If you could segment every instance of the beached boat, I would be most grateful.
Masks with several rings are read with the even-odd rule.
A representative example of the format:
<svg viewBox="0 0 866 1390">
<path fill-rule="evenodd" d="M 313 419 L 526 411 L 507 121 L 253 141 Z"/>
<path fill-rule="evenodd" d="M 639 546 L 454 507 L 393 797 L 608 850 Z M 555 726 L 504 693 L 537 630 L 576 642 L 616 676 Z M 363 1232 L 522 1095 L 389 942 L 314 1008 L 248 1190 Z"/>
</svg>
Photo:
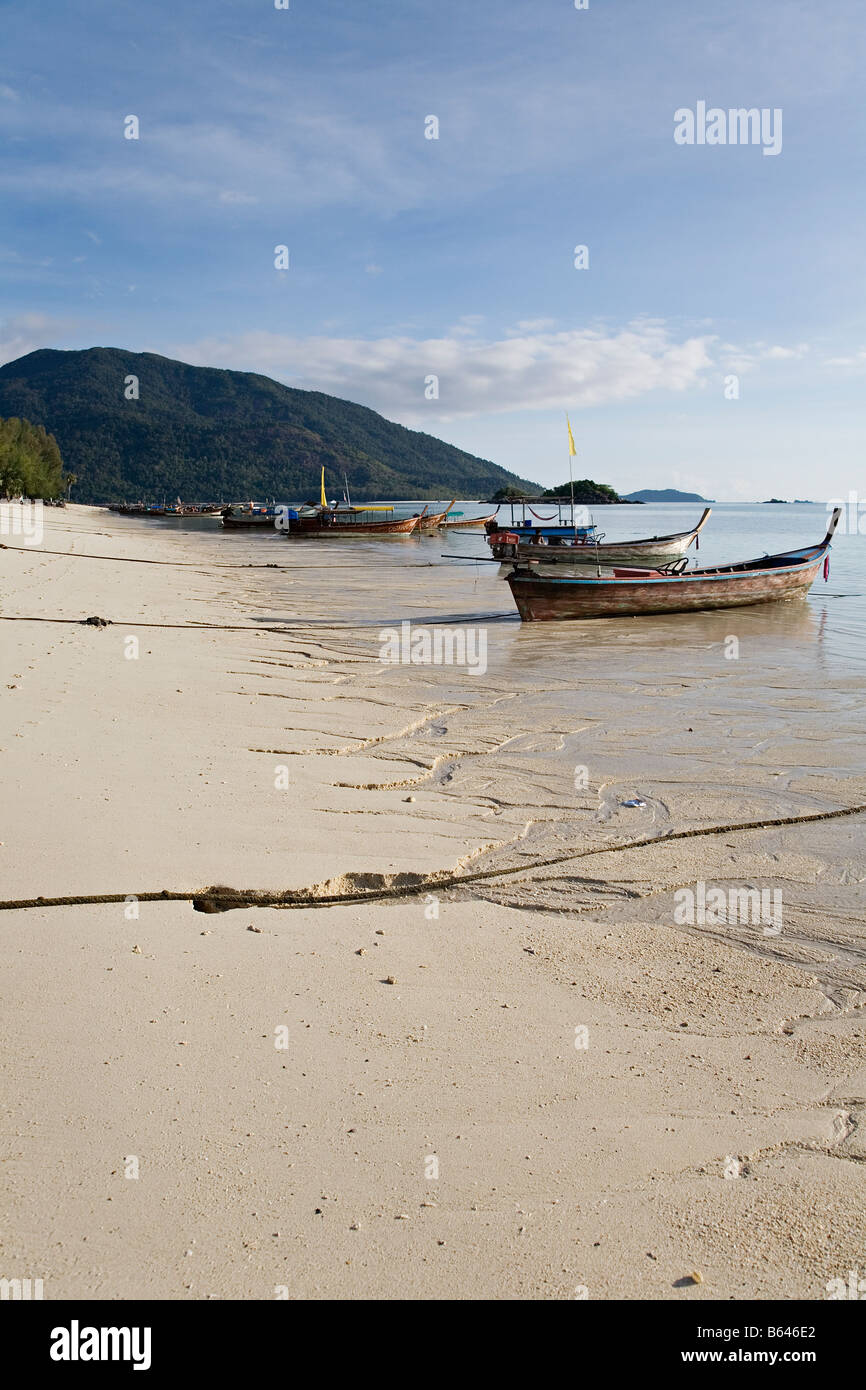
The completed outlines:
<svg viewBox="0 0 866 1390">
<path fill-rule="evenodd" d="M 823 541 L 816 545 L 734 564 L 686 571 L 687 559 L 675 560 L 666 570 L 615 568 L 612 576 L 565 577 L 539 574 L 529 567 L 516 569 L 506 577 L 522 620 L 537 621 L 630 616 L 727 608 L 805 596 L 815 579 L 823 560 L 825 579 L 829 571 L 829 547 L 842 511 L 836 508 Z"/>
<path fill-rule="evenodd" d="M 441 529 L 483 529 L 496 520 L 497 510 L 484 517 L 466 519 L 457 514 L 452 519 L 446 519 L 439 523 Z"/>
<path fill-rule="evenodd" d="M 684 555 L 692 544 L 699 545 L 699 536 L 711 513 L 709 506 L 704 511 L 697 525 L 687 531 L 623 542 L 603 542 L 603 532 L 592 536 L 543 539 L 536 536 L 531 541 L 522 539 L 517 533 L 500 532 L 488 538 L 494 557 L 501 560 L 528 561 L 539 564 L 543 569 L 552 566 L 608 566 L 633 563 L 654 567 Z"/>
</svg>

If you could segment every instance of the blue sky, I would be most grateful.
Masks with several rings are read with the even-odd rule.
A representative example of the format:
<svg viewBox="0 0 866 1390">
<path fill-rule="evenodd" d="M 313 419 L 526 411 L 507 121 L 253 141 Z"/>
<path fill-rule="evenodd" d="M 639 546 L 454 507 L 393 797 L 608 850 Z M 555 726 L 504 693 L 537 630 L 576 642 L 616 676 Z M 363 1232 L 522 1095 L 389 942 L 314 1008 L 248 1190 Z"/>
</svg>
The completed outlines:
<svg viewBox="0 0 866 1390">
<path fill-rule="evenodd" d="M 590 0 L 586 11 L 560 0 L 291 0 L 287 11 L 268 0 L 65 0 L 63 7 L 0 2 L 0 361 L 40 347 L 120 346 L 251 371 L 357 400 L 547 484 L 568 475 L 564 410 L 570 411 L 578 446 L 578 472 L 627 490 L 649 485 L 694 488 L 722 500 L 829 496 L 863 486 L 864 302 L 864 32 L 862 0 L 730 0 L 717 6 L 688 0 Z M 782 152 L 772 157 L 756 145 L 676 145 L 674 111 L 707 106 L 782 109 Z M 274 269 L 275 246 L 289 246 L 290 269 Z M 574 269 L 575 245 L 589 246 L 589 269 Z M 139 117 L 140 139 L 124 139 L 126 116 Z M 425 378 L 438 376 L 439 399 L 425 398 Z M 424 139 L 428 115 L 439 119 L 439 139 Z M 725 378 L 738 377 L 739 398 L 725 399 Z"/>
</svg>

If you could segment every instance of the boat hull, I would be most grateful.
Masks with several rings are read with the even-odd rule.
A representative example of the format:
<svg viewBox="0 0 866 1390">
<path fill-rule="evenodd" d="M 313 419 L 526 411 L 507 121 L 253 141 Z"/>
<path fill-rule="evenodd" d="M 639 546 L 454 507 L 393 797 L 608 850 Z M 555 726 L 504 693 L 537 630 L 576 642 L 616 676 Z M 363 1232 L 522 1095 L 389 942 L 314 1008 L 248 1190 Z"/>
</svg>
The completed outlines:
<svg viewBox="0 0 866 1390">
<path fill-rule="evenodd" d="M 506 577 L 522 621 L 569 620 L 608 617 L 638 616 L 731 608 L 805 596 L 815 579 L 823 557 L 819 556 L 807 563 L 788 568 L 733 574 L 670 577 L 572 578 L 564 579 L 513 573 Z"/>
<path fill-rule="evenodd" d="M 377 522 L 348 522 L 338 521 L 328 525 L 322 526 L 318 518 L 292 520 L 286 534 L 289 539 L 378 536 L 395 535 L 410 535 L 417 529 L 420 517 L 414 516 L 408 518 Z"/>
<path fill-rule="evenodd" d="M 564 543 L 540 545 L 519 537 L 517 543 L 494 543 L 492 535 L 490 541 L 494 557 L 502 560 L 515 559 L 519 561 L 534 561 L 545 567 L 629 564 L 660 565 L 683 556 L 699 536 L 711 513 L 711 508 L 706 508 L 697 525 L 688 531 L 624 542 L 594 542 L 591 536 L 579 544 L 571 544 L 572 534 L 568 535 Z M 509 534 L 519 534 L 516 529 Z"/>
<path fill-rule="evenodd" d="M 256 514 L 248 515 L 222 516 L 222 526 L 227 529 L 248 529 L 258 527 L 268 527 L 275 529 L 278 519 L 277 515 Z"/>
<path fill-rule="evenodd" d="M 431 532 L 437 529 L 444 524 L 448 515 L 455 503 L 456 499 L 453 499 L 450 505 L 443 512 L 432 515 L 427 515 L 426 511 L 419 516 L 418 521 L 418 530 L 422 532 Z"/>
<path fill-rule="evenodd" d="M 494 512 L 485 517 L 465 520 L 461 519 L 448 520 L 447 518 L 440 523 L 440 529 L 457 529 L 461 530 L 478 529 L 484 529 L 487 525 L 495 520 L 497 513 Z"/>
</svg>

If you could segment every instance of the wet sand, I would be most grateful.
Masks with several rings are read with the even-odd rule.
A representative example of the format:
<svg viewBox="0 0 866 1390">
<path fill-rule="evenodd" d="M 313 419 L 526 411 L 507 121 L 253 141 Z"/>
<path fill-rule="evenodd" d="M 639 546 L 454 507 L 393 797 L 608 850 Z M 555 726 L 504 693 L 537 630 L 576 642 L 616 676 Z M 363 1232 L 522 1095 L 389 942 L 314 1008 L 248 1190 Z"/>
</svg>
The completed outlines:
<svg viewBox="0 0 866 1390">
<path fill-rule="evenodd" d="M 521 627 L 495 568 L 438 564 L 445 541 L 306 543 L 155 526 L 76 506 L 47 514 L 43 548 L 1 553 L 0 755 L 3 771 L 0 900 L 201 891 L 211 885 L 296 892 L 291 905 L 201 914 L 187 901 L 91 904 L 0 910 L 4 1008 L 4 1277 L 43 1278 L 46 1298 L 825 1298 L 827 1282 L 863 1265 L 866 1108 L 863 816 L 742 831 L 716 829 L 866 804 L 861 674 L 829 656 L 825 619 L 811 602 L 661 619 Z M 402 622 L 483 628 L 487 669 L 382 664 L 379 631 Z M 698 882 L 781 892 L 782 931 L 742 922 L 677 922 L 675 893 Z M 661 842 L 659 836 L 698 828 L 711 833 Z M 79 625 L 92 614 L 112 620 L 106 629 Z"/>
</svg>

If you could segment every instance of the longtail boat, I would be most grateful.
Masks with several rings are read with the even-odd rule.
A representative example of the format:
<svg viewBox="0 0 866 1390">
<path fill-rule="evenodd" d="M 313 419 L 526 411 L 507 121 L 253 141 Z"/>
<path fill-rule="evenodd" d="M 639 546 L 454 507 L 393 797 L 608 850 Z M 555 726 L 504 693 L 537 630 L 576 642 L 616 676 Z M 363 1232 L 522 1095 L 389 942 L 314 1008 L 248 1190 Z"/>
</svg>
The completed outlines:
<svg viewBox="0 0 866 1390">
<path fill-rule="evenodd" d="M 536 562 L 544 568 L 554 565 L 581 566 L 588 565 L 607 566 L 634 563 L 653 567 L 684 555 L 692 544 L 699 545 L 698 538 L 711 513 L 711 508 L 707 507 L 696 526 L 687 531 L 624 542 L 602 542 L 603 532 L 596 535 L 561 538 L 556 537 L 543 543 L 540 539 L 524 540 L 516 533 L 500 532 L 489 537 L 492 553 L 496 559 Z"/>
<path fill-rule="evenodd" d="M 829 547 L 842 512 L 840 508 L 835 509 L 824 539 L 816 545 L 734 564 L 687 571 L 688 559 L 679 559 L 664 569 L 614 569 L 612 577 L 563 577 L 537 574 L 529 568 L 516 568 L 507 578 L 522 621 L 562 620 L 712 610 L 805 596 L 814 581 L 823 560 L 825 580 L 829 572 Z"/>
<path fill-rule="evenodd" d="M 437 514 L 427 515 L 427 508 L 419 519 L 418 530 L 422 532 L 429 532 L 434 530 L 444 524 L 446 518 L 454 506 L 456 501 L 456 497 L 443 512 Z"/>
<path fill-rule="evenodd" d="M 288 539 L 343 536 L 407 535 L 415 532 L 424 515 L 378 521 L 365 520 L 363 514 L 371 509 L 360 506 L 346 509 L 328 508 L 299 508 L 295 517 L 290 514 L 285 533 Z"/>
<path fill-rule="evenodd" d="M 325 469 L 321 468 L 321 496 L 319 504 L 307 504 L 297 509 L 283 509 L 283 518 L 278 524 L 288 539 L 325 537 L 408 535 L 413 533 L 425 519 L 428 511 L 427 505 L 421 514 L 403 518 L 391 518 L 383 521 L 367 519 L 368 513 L 393 512 L 391 504 L 352 505 L 347 503 L 341 507 L 337 502 L 328 502 L 325 487 Z"/>
<path fill-rule="evenodd" d="M 490 523 L 495 522 L 497 511 L 495 510 L 487 516 L 478 518 L 464 519 L 460 517 L 456 517 L 453 519 L 446 519 L 440 522 L 440 528 L 455 529 L 463 529 L 486 528 Z"/>
<path fill-rule="evenodd" d="M 510 520 L 507 528 L 497 520 L 500 508 L 484 523 L 488 536 L 488 541 L 492 546 L 498 542 L 498 532 L 516 533 L 518 540 L 531 540 L 537 536 L 565 541 L 570 541 L 576 537 L 582 539 L 593 536 L 597 529 L 595 524 L 588 521 L 578 523 L 574 508 L 562 499 L 550 499 L 542 505 L 557 509 L 548 513 L 537 511 L 529 499 L 515 499 L 501 505 L 510 507 Z M 518 505 L 522 510 L 520 519 L 515 521 L 515 509 Z M 586 508 L 579 508 L 581 512 L 586 513 Z"/>
<path fill-rule="evenodd" d="M 222 511 L 222 526 L 227 529 L 239 529 L 253 527 L 265 527 L 276 528 L 281 511 L 276 506 L 264 507 L 256 507 L 252 503 L 249 507 L 236 508 L 229 506 Z"/>
</svg>

